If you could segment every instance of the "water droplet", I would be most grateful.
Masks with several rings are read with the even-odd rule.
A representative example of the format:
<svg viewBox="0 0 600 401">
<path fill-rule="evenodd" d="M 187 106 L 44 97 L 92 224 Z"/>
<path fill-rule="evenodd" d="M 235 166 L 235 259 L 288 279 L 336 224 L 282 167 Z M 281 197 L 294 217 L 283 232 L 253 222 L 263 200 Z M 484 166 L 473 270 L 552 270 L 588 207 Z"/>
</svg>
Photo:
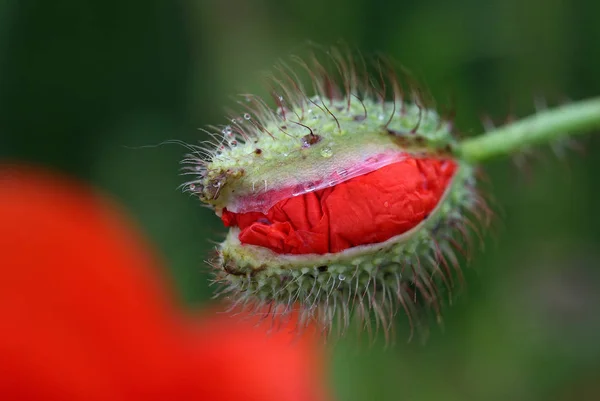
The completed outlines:
<svg viewBox="0 0 600 401">
<path fill-rule="evenodd" d="M 308 192 L 313 191 L 315 188 L 315 183 L 311 182 L 309 182 L 304 185 L 304 188 L 307 193 Z"/>
<path fill-rule="evenodd" d="M 224 129 L 222 131 L 223 134 L 226 135 L 230 135 L 232 132 L 231 126 L 227 125 L 229 126 L 224 127 Z"/>
<path fill-rule="evenodd" d="M 246 120 L 250 120 L 251 118 L 250 114 L 249 113 L 245 113 L 243 116 L 244 119 Z"/>
<path fill-rule="evenodd" d="M 339 280 L 342 281 L 346 280 L 346 276 L 342 274 L 339 274 L 338 277 Z"/>
<path fill-rule="evenodd" d="M 333 153 L 332 149 L 330 147 L 326 147 L 320 150 L 322 151 L 320 152 L 322 157 L 328 158 L 332 157 Z"/>
<path fill-rule="evenodd" d="M 190 183 L 189 188 L 191 191 L 195 191 L 196 187 L 195 184 L 191 184 Z"/>
<path fill-rule="evenodd" d="M 229 142 L 229 146 L 234 147 L 236 147 L 238 143 L 236 143 L 238 142 L 234 140 Z"/>
</svg>

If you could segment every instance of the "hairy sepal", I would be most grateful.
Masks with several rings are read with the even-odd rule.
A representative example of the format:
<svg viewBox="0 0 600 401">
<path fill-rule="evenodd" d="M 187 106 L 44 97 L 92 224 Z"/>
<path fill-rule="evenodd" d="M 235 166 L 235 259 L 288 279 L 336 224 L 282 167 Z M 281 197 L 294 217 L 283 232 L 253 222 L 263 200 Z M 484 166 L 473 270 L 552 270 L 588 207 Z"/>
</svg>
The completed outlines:
<svg viewBox="0 0 600 401">
<path fill-rule="evenodd" d="M 450 155 L 455 144 L 450 124 L 442 120 L 434 110 L 401 101 L 389 102 L 378 102 L 368 99 L 362 100 L 352 97 L 349 102 L 345 99 L 331 101 L 317 97 L 303 101 L 302 106 L 286 111 L 295 117 L 294 121 L 282 111 L 278 114 L 265 114 L 258 116 L 259 122 L 252 126 L 252 117 L 246 114 L 247 120 L 233 120 L 232 125 L 222 128 L 226 132 L 232 132 L 236 125 L 244 125 L 239 131 L 257 131 L 247 141 L 236 140 L 234 148 L 224 143 L 225 148 L 214 155 L 204 174 L 196 184 L 202 190 L 196 191 L 203 201 L 213 206 L 218 212 L 225 207 L 232 212 L 260 211 L 264 213 L 281 199 L 332 186 L 398 161 L 399 154 L 403 152 L 415 154 L 425 153 L 429 155 Z"/>
</svg>

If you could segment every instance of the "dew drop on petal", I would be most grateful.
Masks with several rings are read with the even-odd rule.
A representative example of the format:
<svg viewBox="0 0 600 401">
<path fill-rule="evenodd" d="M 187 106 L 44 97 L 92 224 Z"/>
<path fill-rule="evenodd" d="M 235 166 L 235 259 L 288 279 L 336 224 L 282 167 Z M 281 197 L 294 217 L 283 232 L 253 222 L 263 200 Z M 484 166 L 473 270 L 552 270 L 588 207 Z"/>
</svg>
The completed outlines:
<svg viewBox="0 0 600 401">
<path fill-rule="evenodd" d="M 313 191 L 315 188 L 315 184 L 313 182 L 309 182 L 304 185 L 304 188 L 307 193 L 308 192 Z"/>
<path fill-rule="evenodd" d="M 246 120 L 250 120 L 251 118 L 250 114 L 246 113 L 243 115 L 243 118 Z"/>
<path fill-rule="evenodd" d="M 322 149 L 321 152 L 320 151 L 322 157 L 328 158 L 332 157 L 333 153 L 332 149 L 330 147 L 326 147 Z"/>
<path fill-rule="evenodd" d="M 339 280 L 342 281 L 346 280 L 346 276 L 342 274 L 339 274 L 338 277 Z"/>
</svg>

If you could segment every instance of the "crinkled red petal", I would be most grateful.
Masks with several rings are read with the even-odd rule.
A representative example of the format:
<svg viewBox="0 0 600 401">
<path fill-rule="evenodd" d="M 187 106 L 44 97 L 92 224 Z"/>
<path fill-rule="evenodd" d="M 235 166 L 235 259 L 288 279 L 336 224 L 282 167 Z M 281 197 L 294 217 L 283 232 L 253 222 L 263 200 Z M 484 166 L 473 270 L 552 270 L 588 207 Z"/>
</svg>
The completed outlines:
<svg viewBox="0 0 600 401">
<path fill-rule="evenodd" d="M 262 246 L 281 254 L 316 254 L 335 253 L 360 245 L 378 243 L 405 232 L 416 226 L 428 216 L 440 201 L 456 170 L 457 164 L 451 159 L 422 158 L 409 158 L 334 186 L 280 201 L 265 214 L 257 212 L 234 213 L 224 209 L 222 219 L 226 226 L 238 226 L 241 230 L 239 238 L 242 243 Z"/>
</svg>

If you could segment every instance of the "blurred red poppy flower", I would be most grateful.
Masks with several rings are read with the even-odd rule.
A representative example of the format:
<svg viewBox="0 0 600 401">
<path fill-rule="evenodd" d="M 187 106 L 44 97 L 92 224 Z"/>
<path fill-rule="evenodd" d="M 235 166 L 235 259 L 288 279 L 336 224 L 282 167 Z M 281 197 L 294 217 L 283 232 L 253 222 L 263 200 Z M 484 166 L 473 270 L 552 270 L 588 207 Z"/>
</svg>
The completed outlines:
<svg viewBox="0 0 600 401">
<path fill-rule="evenodd" d="M 382 242 L 413 228 L 426 218 L 438 204 L 457 168 L 456 162 L 447 159 L 406 157 L 403 161 L 394 163 L 367 174 L 362 175 L 328 188 L 281 200 L 265 214 L 257 212 L 234 213 L 224 209 L 222 219 L 226 226 L 240 226 L 239 238 L 242 243 L 262 246 L 279 253 L 294 254 L 315 254 L 336 253 L 355 246 Z"/>
<path fill-rule="evenodd" d="M 256 318 L 241 319 L 204 310 L 204 317 L 190 317 L 180 311 L 151 252 L 112 204 L 85 188 L 60 176 L 32 168 L 0 166 L 0 400 L 215 400 L 306 401 L 327 399 L 323 376 L 323 364 L 319 340 L 308 332 L 300 338 L 285 328 L 266 336 L 264 324 L 256 328 Z"/>
</svg>

